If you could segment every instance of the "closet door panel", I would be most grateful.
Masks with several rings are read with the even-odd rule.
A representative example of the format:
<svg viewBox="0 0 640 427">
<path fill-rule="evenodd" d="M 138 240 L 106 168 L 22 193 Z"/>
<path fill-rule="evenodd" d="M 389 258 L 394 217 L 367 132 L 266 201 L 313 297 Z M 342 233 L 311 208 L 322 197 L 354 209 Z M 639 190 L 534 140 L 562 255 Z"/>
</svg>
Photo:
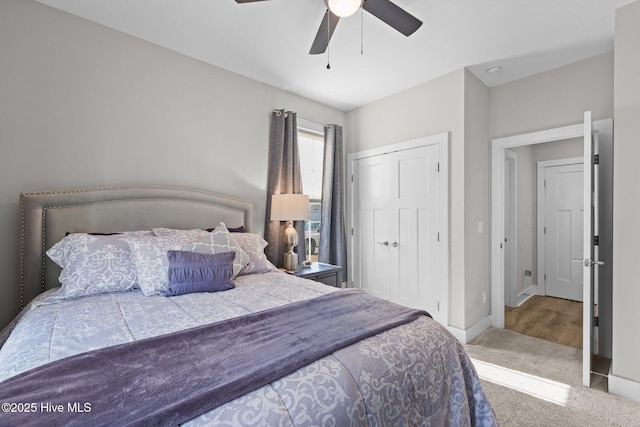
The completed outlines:
<svg viewBox="0 0 640 427">
<path fill-rule="evenodd" d="M 392 240 L 397 246 L 392 245 L 391 251 L 395 250 L 391 266 L 391 285 L 395 291 L 391 295 L 396 302 L 409 306 L 425 308 L 425 304 L 438 301 L 431 289 L 438 286 L 436 277 L 438 257 L 437 251 L 438 205 L 438 146 L 425 146 L 390 154 L 391 168 L 394 172 L 391 178 L 391 188 L 394 189 L 390 202 L 393 217 L 398 219 L 391 225 Z"/>
<path fill-rule="evenodd" d="M 390 291 L 390 276 L 391 272 L 389 267 L 390 249 L 389 245 L 384 244 L 387 240 L 389 232 L 389 213 L 387 209 L 378 209 L 374 211 L 373 220 L 372 232 L 374 243 L 372 244 L 373 250 L 373 264 L 370 268 L 372 276 L 370 279 L 373 294 L 379 297 L 384 298 L 388 296 Z"/>
<path fill-rule="evenodd" d="M 388 240 L 389 214 L 387 205 L 389 196 L 388 170 L 388 160 L 383 156 L 375 156 L 354 161 L 353 179 L 354 197 L 358 200 L 356 216 L 357 220 L 354 224 L 354 257 L 357 261 L 354 267 L 354 281 L 358 281 L 363 289 L 379 297 L 385 297 L 388 293 L 389 271 L 388 265 L 389 247 L 381 243 Z"/>
<path fill-rule="evenodd" d="M 394 299 L 400 304 L 413 306 L 417 303 L 419 295 L 419 282 L 418 253 L 414 249 L 418 242 L 416 231 L 417 225 L 416 211 L 412 209 L 397 209 L 397 220 L 398 240 L 391 243 L 396 242 L 398 246 L 390 248 L 396 259 L 392 260 L 397 264 L 397 275 Z"/>
<path fill-rule="evenodd" d="M 430 198 L 428 185 L 429 169 L 429 157 L 425 146 L 421 148 L 395 153 L 397 158 L 397 182 L 394 183 L 395 195 L 398 200 L 424 200 Z M 416 158 L 410 156 L 416 155 Z"/>
</svg>

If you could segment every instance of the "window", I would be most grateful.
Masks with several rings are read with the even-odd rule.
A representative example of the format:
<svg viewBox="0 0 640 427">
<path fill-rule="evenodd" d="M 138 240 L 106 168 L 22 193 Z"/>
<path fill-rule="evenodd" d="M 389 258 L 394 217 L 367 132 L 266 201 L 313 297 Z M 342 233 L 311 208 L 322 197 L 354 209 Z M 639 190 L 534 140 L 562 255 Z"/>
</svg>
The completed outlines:
<svg viewBox="0 0 640 427">
<path fill-rule="evenodd" d="M 324 126 L 302 120 L 298 120 L 298 142 L 303 193 L 308 195 L 310 200 L 310 220 L 305 223 L 305 234 L 307 258 L 312 261 L 317 261 L 317 254 L 320 241 L 319 239 L 320 225 L 320 212 L 322 192 L 323 159 L 324 153 Z"/>
</svg>

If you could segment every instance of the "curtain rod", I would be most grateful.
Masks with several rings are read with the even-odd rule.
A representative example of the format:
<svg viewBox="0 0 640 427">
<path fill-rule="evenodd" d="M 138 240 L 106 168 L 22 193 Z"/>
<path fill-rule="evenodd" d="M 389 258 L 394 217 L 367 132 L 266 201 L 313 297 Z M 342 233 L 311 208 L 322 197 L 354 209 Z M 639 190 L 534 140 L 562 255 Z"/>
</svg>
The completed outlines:
<svg viewBox="0 0 640 427">
<path fill-rule="evenodd" d="M 330 125 L 318 123 L 313 121 L 298 117 L 297 120 L 297 124 L 298 128 L 319 134 L 323 134 L 326 128 L 330 127 Z M 271 111 L 279 117 L 284 113 L 285 117 L 288 117 L 288 112 L 282 109 L 275 109 Z"/>
<path fill-rule="evenodd" d="M 320 134 L 323 134 L 324 132 L 325 125 L 305 119 L 301 118 L 297 118 L 297 124 L 299 128 L 312 132 Z"/>
</svg>

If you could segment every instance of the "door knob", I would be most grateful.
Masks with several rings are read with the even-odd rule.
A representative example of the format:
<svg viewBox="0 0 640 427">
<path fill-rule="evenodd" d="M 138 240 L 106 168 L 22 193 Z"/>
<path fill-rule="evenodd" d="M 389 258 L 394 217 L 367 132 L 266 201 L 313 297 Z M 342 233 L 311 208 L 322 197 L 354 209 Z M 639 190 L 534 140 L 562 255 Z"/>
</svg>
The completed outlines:
<svg viewBox="0 0 640 427">
<path fill-rule="evenodd" d="M 395 241 L 390 244 L 392 247 L 398 247 L 399 245 L 399 243 Z"/>
<path fill-rule="evenodd" d="M 389 246 L 389 242 L 387 241 L 383 241 L 385 242 L 377 242 L 377 244 L 385 246 Z"/>
<path fill-rule="evenodd" d="M 582 264 L 585 267 L 589 267 L 595 265 L 604 265 L 605 263 L 601 261 L 598 261 L 590 259 L 581 258 L 579 259 L 575 258 L 571 260 L 573 262 Z"/>
</svg>

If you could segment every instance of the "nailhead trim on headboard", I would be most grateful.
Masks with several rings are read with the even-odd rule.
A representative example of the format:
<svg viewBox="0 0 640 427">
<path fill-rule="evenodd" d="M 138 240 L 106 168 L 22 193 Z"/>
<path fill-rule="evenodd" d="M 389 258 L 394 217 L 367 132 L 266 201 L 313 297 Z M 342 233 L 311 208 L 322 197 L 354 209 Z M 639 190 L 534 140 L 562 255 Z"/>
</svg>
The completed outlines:
<svg viewBox="0 0 640 427">
<path fill-rule="evenodd" d="M 20 237 L 20 246 L 19 250 L 20 254 L 20 294 L 20 309 L 24 308 L 25 304 L 24 297 L 25 297 L 24 292 L 25 284 L 24 267 L 25 261 L 24 257 L 25 239 L 25 220 L 24 203 L 24 199 L 20 197 Z"/>
<path fill-rule="evenodd" d="M 42 253 L 41 260 L 41 290 L 43 293 L 46 289 L 45 275 L 45 271 L 46 257 L 45 259 L 46 245 L 45 237 L 46 235 L 46 223 L 45 221 L 47 208 L 43 208 L 42 213 L 42 238 L 41 242 L 42 248 L 41 255 Z"/>
</svg>

